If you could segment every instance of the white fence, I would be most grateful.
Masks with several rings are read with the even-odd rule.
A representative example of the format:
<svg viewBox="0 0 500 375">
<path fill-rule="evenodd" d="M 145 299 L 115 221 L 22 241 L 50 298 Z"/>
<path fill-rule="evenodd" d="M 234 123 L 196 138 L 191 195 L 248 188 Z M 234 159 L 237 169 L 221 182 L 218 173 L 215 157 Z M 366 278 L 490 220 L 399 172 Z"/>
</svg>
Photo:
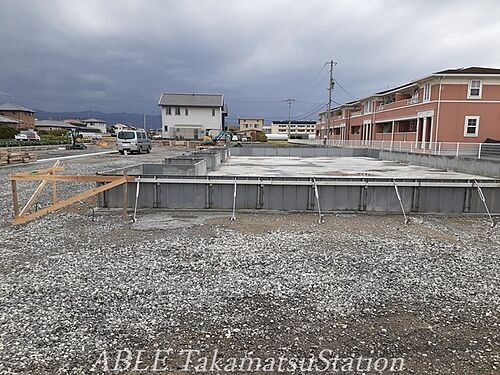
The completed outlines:
<svg viewBox="0 0 500 375">
<path fill-rule="evenodd" d="M 302 144 L 312 144 L 329 146 L 334 147 L 359 148 L 370 148 L 389 151 L 399 151 L 438 155 L 445 155 L 459 157 L 468 157 L 482 159 L 500 159 L 500 143 L 481 143 L 439 142 L 430 144 L 421 142 L 409 141 L 372 141 L 350 140 L 325 140 L 316 139 L 312 140 L 290 140 L 290 142 Z"/>
</svg>

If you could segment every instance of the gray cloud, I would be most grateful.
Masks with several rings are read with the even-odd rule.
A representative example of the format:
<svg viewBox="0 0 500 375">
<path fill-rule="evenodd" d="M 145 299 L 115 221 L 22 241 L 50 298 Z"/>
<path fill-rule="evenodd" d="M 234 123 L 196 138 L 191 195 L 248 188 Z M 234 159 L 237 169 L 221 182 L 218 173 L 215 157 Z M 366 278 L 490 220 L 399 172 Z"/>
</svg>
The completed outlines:
<svg viewBox="0 0 500 375">
<path fill-rule="evenodd" d="M 326 68 L 317 75 L 324 63 L 331 58 L 337 61 L 336 79 L 355 96 L 362 96 L 444 68 L 473 65 L 500 66 L 500 51 L 492 48 L 500 38 L 500 4 L 496 1 L 425 1 L 413 2 L 390 0 L 345 1 L 223 0 L 219 1 L 111 0 L 104 1 L 32 0 L 3 0 L 0 4 L 0 39 L 2 55 L 0 62 L 0 99 L 10 99 L 1 93 L 10 93 L 14 100 L 33 107 L 52 111 L 89 110 L 159 113 L 156 104 L 161 91 L 200 92 L 223 92 L 230 106 L 230 117 L 257 115 L 270 119 L 287 117 L 287 105 L 281 101 L 289 97 L 297 98 L 293 111 L 296 116 L 306 113 L 326 100 Z M 351 100 L 351 96 L 337 86 L 333 100 L 340 102 Z"/>
</svg>

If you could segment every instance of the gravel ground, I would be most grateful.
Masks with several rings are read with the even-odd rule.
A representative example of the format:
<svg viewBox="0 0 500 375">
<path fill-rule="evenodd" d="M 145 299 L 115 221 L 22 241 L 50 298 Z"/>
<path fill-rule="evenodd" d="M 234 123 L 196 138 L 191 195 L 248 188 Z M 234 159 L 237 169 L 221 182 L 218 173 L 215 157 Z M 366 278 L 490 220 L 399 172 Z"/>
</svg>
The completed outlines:
<svg viewBox="0 0 500 375">
<path fill-rule="evenodd" d="M 11 212 L 10 187 L 6 180 L 6 174 L 31 169 L 23 166 L 0 170 L 1 213 L 0 240 L 0 374 L 88 374 L 105 349 L 112 357 L 120 349 L 145 350 L 148 360 L 156 349 L 198 349 L 210 355 L 216 348 L 223 359 L 248 355 L 261 358 L 308 357 L 328 348 L 340 357 L 405 358 L 404 374 L 500 374 L 500 228 L 489 228 L 487 220 L 480 218 L 417 216 L 405 227 L 400 216 L 329 215 L 321 226 L 314 214 L 239 214 L 236 222 L 224 215 L 140 213 L 139 221 L 150 225 L 131 224 L 116 215 L 88 216 L 87 205 L 78 206 L 16 228 L 9 226 Z M 110 155 L 65 161 L 66 173 L 92 174 L 100 171 L 134 164 L 140 160 L 155 160 L 182 150 L 156 149 L 151 155 Z M 163 373 L 181 373 L 184 357 L 172 356 L 168 362 L 169 370 Z M 76 188 L 69 184 L 60 194 L 68 194 Z M 135 373 L 131 369 L 113 373 Z"/>
</svg>

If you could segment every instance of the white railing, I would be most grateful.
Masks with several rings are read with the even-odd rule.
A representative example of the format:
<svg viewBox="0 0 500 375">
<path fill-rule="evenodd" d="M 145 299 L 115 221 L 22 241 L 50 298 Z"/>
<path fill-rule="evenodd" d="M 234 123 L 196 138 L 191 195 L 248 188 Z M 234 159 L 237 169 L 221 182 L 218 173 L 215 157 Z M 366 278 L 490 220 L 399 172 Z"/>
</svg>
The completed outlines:
<svg viewBox="0 0 500 375">
<path fill-rule="evenodd" d="M 415 104 L 419 102 L 419 98 L 417 97 L 412 97 L 414 98 L 407 99 L 406 104 L 407 102 L 407 105 Z"/>
<path fill-rule="evenodd" d="M 388 151 L 400 151 L 435 155 L 439 155 L 459 157 L 467 157 L 481 159 L 500 159 L 500 143 L 477 143 L 455 142 L 435 142 L 431 143 L 427 142 L 403 141 L 382 141 L 342 140 L 325 140 L 316 139 L 312 140 L 291 140 L 292 143 L 309 144 L 321 145 L 329 147 L 362 148 L 369 148 Z"/>
</svg>

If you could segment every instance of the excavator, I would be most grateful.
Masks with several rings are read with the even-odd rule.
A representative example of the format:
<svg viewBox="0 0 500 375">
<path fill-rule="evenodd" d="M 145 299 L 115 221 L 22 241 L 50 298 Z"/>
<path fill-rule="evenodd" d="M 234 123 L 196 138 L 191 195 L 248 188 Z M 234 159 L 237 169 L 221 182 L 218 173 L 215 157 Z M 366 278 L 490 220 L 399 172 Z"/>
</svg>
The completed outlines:
<svg viewBox="0 0 500 375">
<path fill-rule="evenodd" d="M 66 145 L 66 149 L 85 149 L 88 147 L 83 143 L 83 138 L 79 131 L 76 129 L 72 129 L 67 132 L 67 136 L 71 137 L 72 142 L 70 145 Z"/>
<path fill-rule="evenodd" d="M 210 136 L 209 131 L 208 129 L 206 133 L 206 134 L 203 138 L 202 145 L 216 145 L 219 141 L 223 140 L 226 142 L 229 140 L 231 140 L 232 134 L 229 132 L 224 131 L 220 131 L 215 137 Z"/>
</svg>

